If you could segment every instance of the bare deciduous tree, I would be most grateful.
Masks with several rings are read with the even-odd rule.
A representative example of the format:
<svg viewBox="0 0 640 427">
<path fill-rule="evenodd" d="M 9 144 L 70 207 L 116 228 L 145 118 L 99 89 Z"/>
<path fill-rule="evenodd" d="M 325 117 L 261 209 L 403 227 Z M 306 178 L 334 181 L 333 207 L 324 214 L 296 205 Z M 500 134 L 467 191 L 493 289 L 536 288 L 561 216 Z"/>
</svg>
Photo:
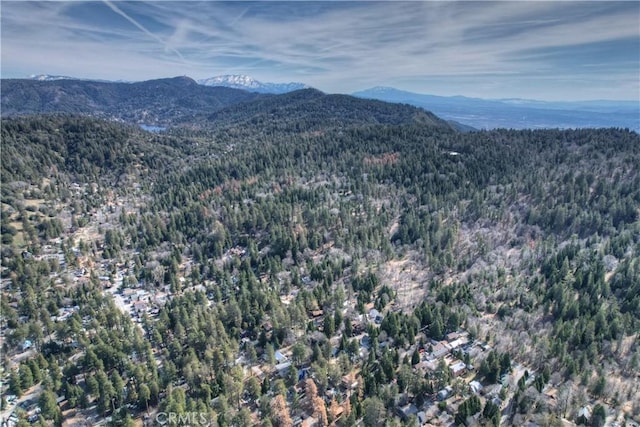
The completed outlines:
<svg viewBox="0 0 640 427">
<path fill-rule="evenodd" d="M 282 395 L 278 395 L 272 400 L 271 405 L 272 419 L 274 423 L 277 427 L 292 427 L 293 423 L 287 407 L 285 399 Z"/>
</svg>

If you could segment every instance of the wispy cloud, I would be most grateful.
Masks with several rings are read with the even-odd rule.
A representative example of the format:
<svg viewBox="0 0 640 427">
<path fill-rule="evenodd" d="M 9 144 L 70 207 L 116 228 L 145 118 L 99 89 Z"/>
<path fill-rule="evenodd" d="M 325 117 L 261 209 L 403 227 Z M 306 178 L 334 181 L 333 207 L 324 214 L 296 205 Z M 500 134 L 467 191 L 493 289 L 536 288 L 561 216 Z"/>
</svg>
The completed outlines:
<svg viewBox="0 0 640 427">
<path fill-rule="evenodd" d="M 103 0 L 104 3 L 113 11 L 124 18 L 129 22 L 142 31 L 142 32 L 158 42 L 166 48 L 164 49 L 174 52 L 183 62 L 184 59 L 180 52 L 176 49 L 171 47 L 163 40 L 154 33 L 150 31 L 137 21 L 122 10 L 112 2 L 108 0 Z"/>
<path fill-rule="evenodd" d="M 348 92 L 374 85 L 394 85 L 418 92 L 492 97 L 515 96 L 553 99 L 618 98 L 639 98 L 640 53 L 640 5 L 636 2 L 305 2 L 107 2 L 99 3 L 67 2 L 58 3 L 2 2 L 2 74 L 16 76 L 39 72 L 134 80 L 184 74 L 199 78 L 228 73 L 244 73 L 263 80 L 282 81 L 298 80 L 331 92 Z"/>
</svg>

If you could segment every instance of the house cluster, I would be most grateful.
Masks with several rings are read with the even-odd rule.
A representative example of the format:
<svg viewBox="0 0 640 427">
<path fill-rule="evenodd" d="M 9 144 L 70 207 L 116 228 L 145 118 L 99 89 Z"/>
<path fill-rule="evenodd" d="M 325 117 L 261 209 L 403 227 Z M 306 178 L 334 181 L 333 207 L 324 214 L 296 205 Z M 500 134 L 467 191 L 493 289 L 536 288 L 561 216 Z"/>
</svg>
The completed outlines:
<svg viewBox="0 0 640 427">
<path fill-rule="evenodd" d="M 91 264 L 79 255 L 79 265 L 72 271 L 71 278 L 76 283 L 90 280 L 91 273 L 96 275 L 105 292 L 112 294 L 117 305 L 131 316 L 134 321 L 140 322 L 145 313 L 151 317 L 157 315 L 160 309 L 173 296 L 168 288 L 150 291 L 145 288 L 144 283 L 128 284 L 125 278 L 132 274 L 131 269 L 124 265 L 105 260 L 96 265 Z M 244 366 L 246 378 L 254 375 L 261 381 L 268 377 L 272 380 L 280 378 L 291 378 L 291 370 L 295 368 L 297 383 L 294 388 L 301 403 L 300 408 L 292 411 L 292 418 L 296 426 L 313 426 L 319 423 L 317 415 L 306 398 L 304 380 L 314 375 L 308 366 L 294 364 L 291 358 L 290 350 L 285 347 L 274 352 L 274 363 L 263 363 L 253 364 L 238 358 L 238 362 Z M 476 346 L 470 344 L 467 332 L 449 333 L 443 341 L 430 341 L 420 348 L 420 361 L 414 368 L 425 371 L 436 371 L 440 360 L 445 360 L 452 378 L 462 378 L 472 367 L 452 355 L 458 350 L 470 353 L 476 351 Z M 357 368 L 342 377 L 338 385 L 329 389 L 321 396 L 328 411 L 330 407 L 333 418 L 341 417 L 349 412 L 348 403 L 349 397 L 359 386 L 360 381 Z M 361 357 L 367 354 L 373 344 L 371 339 L 366 333 L 367 327 L 381 325 L 385 315 L 372 304 L 366 304 L 364 314 L 351 314 L 353 336 L 358 339 Z M 417 407 L 413 402 L 399 400 L 397 408 L 398 415 L 404 419 L 415 416 L 421 424 L 442 414 L 435 412 L 434 404 Z M 315 325 L 316 330 L 322 330 L 326 312 L 319 308 L 307 312 L 308 319 Z M 54 320 L 63 321 L 72 316 L 80 307 L 69 306 L 62 307 Z M 242 258 L 248 253 L 245 248 L 237 247 L 230 249 L 226 256 Z M 437 393 L 437 400 L 445 401 L 455 394 L 450 386 Z M 187 288 L 182 287 L 183 291 L 206 291 L 207 287 L 203 285 L 197 285 Z M 272 333 L 273 327 L 267 317 L 262 327 L 267 334 Z M 344 312 L 353 310 L 356 304 L 354 300 L 345 301 Z M 289 303 L 296 295 L 297 291 L 294 287 L 289 295 L 280 298 Z M 313 285 L 311 278 L 304 274 L 301 278 L 302 284 L 308 286 Z M 482 385 L 471 382 L 469 386 L 473 392 L 480 392 Z M 50 257 L 55 257 L 60 263 L 62 259 L 52 246 Z M 378 344 L 382 347 L 389 345 L 389 340 L 381 340 Z M 178 280 L 185 281 L 185 273 Z M 337 345 L 334 345 L 334 356 L 337 352 Z M 267 277 L 260 277 L 265 282 Z"/>
<path fill-rule="evenodd" d="M 58 315 L 53 317 L 52 318 L 51 320 L 55 322 L 63 322 L 69 319 L 72 315 L 80 310 L 80 307 L 76 305 L 72 306 L 66 306 L 62 308 L 58 309 Z"/>
<path fill-rule="evenodd" d="M 16 410 L 12 411 L 6 420 L 2 418 L 1 427 L 12 427 L 18 425 L 19 419 L 17 410 L 18 408 L 26 414 L 26 418 L 29 423 L 35 423 L 38 421 L 41 411 L 36 398 L 31 398 L 17 403 Z M 10 405 L 16 404 L 17 399 L 15 395 L 9 395 L 6 402 Z"/>
<path fill-rule="evenodd" d="M 152 294 L 146 290 L 142 289 L 137 289 L 127 288 L 122 291 L 122 296 L 125 302 L 131 305 L 132 310 L 131 314 L 135 317 L 141 317 L 143 313 L 151 311 L 152 295 Z"/>
<path fill-rule="evenodd" d="M 469 344 L 469 332 L 464 331 L 460 332 L 454 332 L 447 335 L 445 340 L 439 341 L 432 340 L 422 348 L 418 349 L 421 355 L 420 361 L 415 368 L 427 371 L 436 371 L 439 360 L 444 360 L 447 364 L 449 368 L 451 376 L 454 378 L 464 376 L 468 371 L 473 369 L 473 366 L 466 364 L 462 361 L 451 356 L 458 349 L 462 354 L 477 355 L 478 351 L 474 351 L 476 344 Z"/>
<path fill-rule="evenodd" d="M 429 341 L 423 346 L 414 345 L 410 352 L 418 350 L 420 355 L 420 362 L 413 367 L 427 375 L 428 371 L 435 372 L 445 362 L 451 378 L 460 378 L 460 384 L 466 384 L 464 394 L 472 393 L 481 396 L 485 399 L 498 399 L 497 404 L 502 404 L 497 397 L 499 390 L 494 390 L 489 387 L 485 388 L 480 382 L 474 379 L 474 375 L 466 375 L 473 370 L 473 366 L 466 364 L 458 358 L 466 354 L 477 355 L 490 348 L 483 344 L 471 342 L 466 331 L 448 334 L 443 341 Z M 459 387 L 446 386 L 419 405 L 404 395 L 397 400 L 396 413 L 401 419 L 406 420 L 412 417 L 418 421 L 418 425 L 448 425 L 453 421 L 457 408 L 463 401 Z M 242 360 L 247 377 L 256 376 L 261 382 L 267 377 L 272 380 L 289 377 L 291 369 L 296 369 L 298 383 L 294 388 L 298 394 L 299 401 L 304 402 L 304 380 L 309 377 L 314 377 L 308 366 L 297 366 L 292 362 L 289 348 L 275 350 L 273 364 L 264 363 L 253 366 Z M 323 397 L 326 408 L 333 406 L 334 416 L 342 416 L 347 409 L 344 405 L 351 393 L 358 389 L 360 380 L 357 368 L 341 378 L 340 387 L 330 388 Z M 365 331 L 367 324 L 380 324 L 383 315 L 375 309 L 370 309 L 365 315 L 357 316 L 353 319 L 354 335 L 358 341 L 361 357 L 367 356 L 373 344 L 371 338 Z M 304 412 L 304 405 L 300 405 L 303 409 L 298 411 L 294 410 L 291 415 L 295 426 L 310 426 L 319 425 L 312 411 Z M 322 309 L 308 311 L 309 319 L 320 326 L 325 314 Z M 267 332 L 272 327 L 267 319 L 263 327 Z M 387 339 L 378 343 L 382 347 L 389 344 Z M 442 410 L 438 402 L 446 403 L 446 410 Z M 355 325 L 359 329 L 356 336 Z"/>
</svg>

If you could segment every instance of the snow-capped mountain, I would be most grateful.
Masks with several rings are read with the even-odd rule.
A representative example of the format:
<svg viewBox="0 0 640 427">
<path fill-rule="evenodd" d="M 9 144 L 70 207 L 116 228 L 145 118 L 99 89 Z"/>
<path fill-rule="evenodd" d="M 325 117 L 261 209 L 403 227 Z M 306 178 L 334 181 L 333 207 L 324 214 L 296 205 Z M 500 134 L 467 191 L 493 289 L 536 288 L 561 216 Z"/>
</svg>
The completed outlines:
<svg viewBox="0 0 640 427">
<path fill-rule="evenodd" d="M 45 74 L 41 74 L 37 75 L 33 74 L 25 78 L 29 80 L 44 81 L 42 82 L 49 81 L 69 80 L 80 81 L 90 81 L 94 82 L 115 83 L 131 83 L 130 81 L 124 80 L 108 80 L 100 79 L 82 78 L 67 76 L 51 75 Z"/>
<path fill-rule="evenodd" d="M 31 75 L 27 78 L 31 80 L 43 81 L 47 81 L 66 80 L 77 80 L 76 78 L 67 76 L 59 76 L 43 74 L 39 74 L 41 75 Z"/>
<path fill-rule="evenodd" d="M 293 82 L 289 83 L 277 83 L 261 82 L 245 75 L 224 75 L 198 80 L 197 82 L 202 85 L 209 86 L 221 86 L 261 93 L 281 94 L 301 89 L 309 88 L 309 86 L 302 83 Z"/>
</svg>

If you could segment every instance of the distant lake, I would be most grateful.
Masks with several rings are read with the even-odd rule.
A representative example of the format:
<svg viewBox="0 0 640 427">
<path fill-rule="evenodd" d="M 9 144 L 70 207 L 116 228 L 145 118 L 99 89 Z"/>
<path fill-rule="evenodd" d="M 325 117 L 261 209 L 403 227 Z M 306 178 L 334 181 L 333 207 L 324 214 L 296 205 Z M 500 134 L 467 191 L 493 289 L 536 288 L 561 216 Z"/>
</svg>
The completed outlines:
<svg viewBox="0 0 640 427">
<path fill-rule="evenodd" d="M 155 126 L 151 125 L 140 124 L 139 127 L 142 129 L 146 131 L 153 132 L 161 132 L 166 130 L 166 127 Z"/>
</svg>

